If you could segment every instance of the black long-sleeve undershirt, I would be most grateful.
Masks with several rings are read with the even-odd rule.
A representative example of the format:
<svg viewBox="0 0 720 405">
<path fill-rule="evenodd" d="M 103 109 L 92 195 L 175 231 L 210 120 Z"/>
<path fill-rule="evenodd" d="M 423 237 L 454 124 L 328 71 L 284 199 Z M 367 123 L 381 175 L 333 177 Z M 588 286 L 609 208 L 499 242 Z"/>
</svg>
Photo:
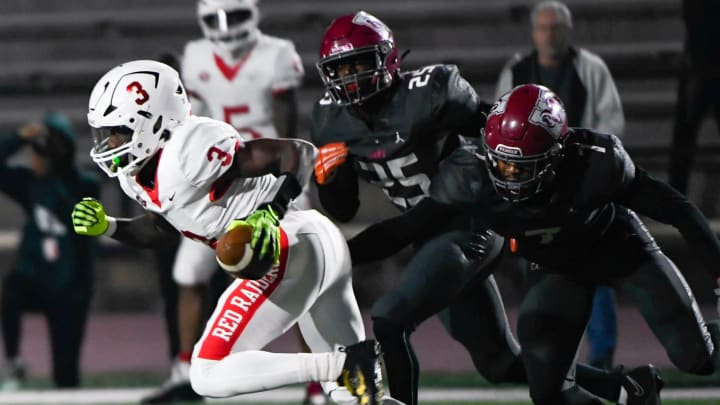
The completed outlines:
<svg viewBox="0 0 720 405">
<path fill-rule="evenodd" d="M 359 180 L 350 160 L 349 160 L 336 169 L 334 176 L 330 182 L 323 185 L 317 184 L 319 199 L 323 207 L 332 218 L 340 222 L 348 222 L 354 217 L 358 210 L 360 205 L 359 194 Z"/>
<path fill-rule="evenodd" d="M 155 248 L 171 244 L 176 242 L 179 234 L 172 226 L 159 216 L 149 213 L 132 218 L 117 218 L 117 228 L 115 232 L 111 237 L 116 240 L 134 248 Z"/>
<path fill-rule="evenodd" d="M 708 272 L 720 283 L 720 242 L 710 227 L 707 220 L 698 208 L 683 195 L 667 184 L 656 179 L 638 167 L 635 180 L 627 195 L 623 197 L 620 203 L 642 215 L 649 217 L 659 222 L 673 226 L 679 231 L 689 246 L 699 258 Z"/>
<path fill-rule="evenodd" d="M 418 205 L 402 214 L 373 224 L 348 241 L 353 265 L 360 265 L 386 258 L 398 252 L 405 247 L 411 244 L 424 241 L 455 219 L 457 212 L 446 207 L 426 197 Z"/>
</svg>

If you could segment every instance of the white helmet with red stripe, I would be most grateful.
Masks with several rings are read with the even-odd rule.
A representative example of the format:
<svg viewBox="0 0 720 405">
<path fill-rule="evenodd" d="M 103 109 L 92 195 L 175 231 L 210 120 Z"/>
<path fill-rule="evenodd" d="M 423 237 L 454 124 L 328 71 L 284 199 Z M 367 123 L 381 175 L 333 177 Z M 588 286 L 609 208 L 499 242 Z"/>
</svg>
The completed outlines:
<svg viewBox="0 0 720 405">
<path fill-rule="evenodd" d="M 94 145 L 90 153 L 93 160 L 110 177 L 130 173 L 151 156 L 169 139 L 170 131 L 190 115 L 190 104 L 177 71 L 165 64 L 149 60 L 138 60 L 122 64 L 110 70 L 99 80 L 92 90 L 89 102 L 88 119 L 93 137 Z"/>
</svg>

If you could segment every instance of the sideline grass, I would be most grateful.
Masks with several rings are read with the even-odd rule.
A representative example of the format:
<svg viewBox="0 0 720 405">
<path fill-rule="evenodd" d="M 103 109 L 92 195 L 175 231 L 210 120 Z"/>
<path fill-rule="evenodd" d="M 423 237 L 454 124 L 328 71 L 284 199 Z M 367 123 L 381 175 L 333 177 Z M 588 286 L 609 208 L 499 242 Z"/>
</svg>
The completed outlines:
<svg viewBox="0 0 720 405">
<path fill-rule="evenodd" d="M 451 374 L 429 373 L 421 373 L 419 385 L 422 388 L 436 388 L 467 387 L 480 388 L 491 387 L 495 388 L 502 387 L 516 387 L 519 385 L 507 384 L 492 384 L 476 373 L 463 373 Z M 690 374 L 674 369 L 669 368 L 661 370 L 661 378 L 665 383 L 665 388 L 706 387 L 716 387 L 720 386 L 720 375 L 717 373 L 710 376 L 699 376 Z"/>
<path fill-rule="evenodd" d="M 155 373 L 141 372 L 116 372 L 86 375 L 82 376 L 82 388 L 141 387 L 151 387 L 161 384 L 166 376 Z M 463 387 L 481 388 L 490 387 L 494 388 L 515 387 L 518 385 L 506 384 L 495 385 L 488 382 L 476 373 L 441 374 L 437 373 L 422 373 L 420 377 L 420 388 L 446 388 Z M 720 379 L 717 374 L 710 376 L 696 376 L 673 369 L 664 369 L 661 374 L 666 388 L 695 387 L 718 387 Z M 30 389 L 49 389 L 53 388 L 49 377 L 30 377 L 24 387 Z"/>
</svg>

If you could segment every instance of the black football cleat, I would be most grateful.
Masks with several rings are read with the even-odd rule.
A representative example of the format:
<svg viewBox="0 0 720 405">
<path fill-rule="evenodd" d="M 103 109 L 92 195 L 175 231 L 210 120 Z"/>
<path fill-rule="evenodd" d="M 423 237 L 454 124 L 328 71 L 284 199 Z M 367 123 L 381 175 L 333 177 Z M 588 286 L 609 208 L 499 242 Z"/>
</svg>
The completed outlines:
<svg viewBox="0 0 720 405">
<path fill-rule="evenodd" d="M 647 365 L 631 369 L 626 371 L 620 368 L 621 378 L 621 383 L 627 394 L 626 405 L 661 405 L 660 392 L 664 385 L 660 377 L 660 371 L 652 365 Z"/>
<path fill-rule="evenodd" d="M 379 343 L 373 340 L 366 340 L 339 349 L 346 353 L 346 358 L 344 363 L 342 372 L 337 381 L 339 385 L 345 387 L 353 396 L 357 398 L 359 405 L 383 405 L 382 368 L 381 350 Z"/>
<path fill-rule="evenodd" d="M 174 403 L 197 402 L 204 401 L 203 397 L 196 393 L 192 388 L 190 382 L 181 382 L 183 383 L 169 384 L 165 384 L 158 389 L 147 396 L 141 399 L 140 404 L 169 404 Z"/>
</svg>

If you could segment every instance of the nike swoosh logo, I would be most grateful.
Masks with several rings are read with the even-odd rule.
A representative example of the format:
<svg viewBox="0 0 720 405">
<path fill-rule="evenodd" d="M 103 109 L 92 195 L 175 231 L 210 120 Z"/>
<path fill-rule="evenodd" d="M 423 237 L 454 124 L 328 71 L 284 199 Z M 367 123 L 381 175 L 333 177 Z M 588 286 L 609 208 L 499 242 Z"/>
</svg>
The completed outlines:
<svg viewBox="0 0 720 405">
<path fill-rule="evenodd" d="M 638 397 L 643 396 L 645 392 L 642 386 L 635 380 L 631 377 L 630 376 L 626 376 L 627 381 L 631 384 L 634 390 L 635 391 L 631 394 Z"/>
<path fill-rule="evenodd" d="M 173 200 L 175 197 L 176 193 L 173 193 L 168 199 L 169 201 L 173 201 Z"/>
</svg>

